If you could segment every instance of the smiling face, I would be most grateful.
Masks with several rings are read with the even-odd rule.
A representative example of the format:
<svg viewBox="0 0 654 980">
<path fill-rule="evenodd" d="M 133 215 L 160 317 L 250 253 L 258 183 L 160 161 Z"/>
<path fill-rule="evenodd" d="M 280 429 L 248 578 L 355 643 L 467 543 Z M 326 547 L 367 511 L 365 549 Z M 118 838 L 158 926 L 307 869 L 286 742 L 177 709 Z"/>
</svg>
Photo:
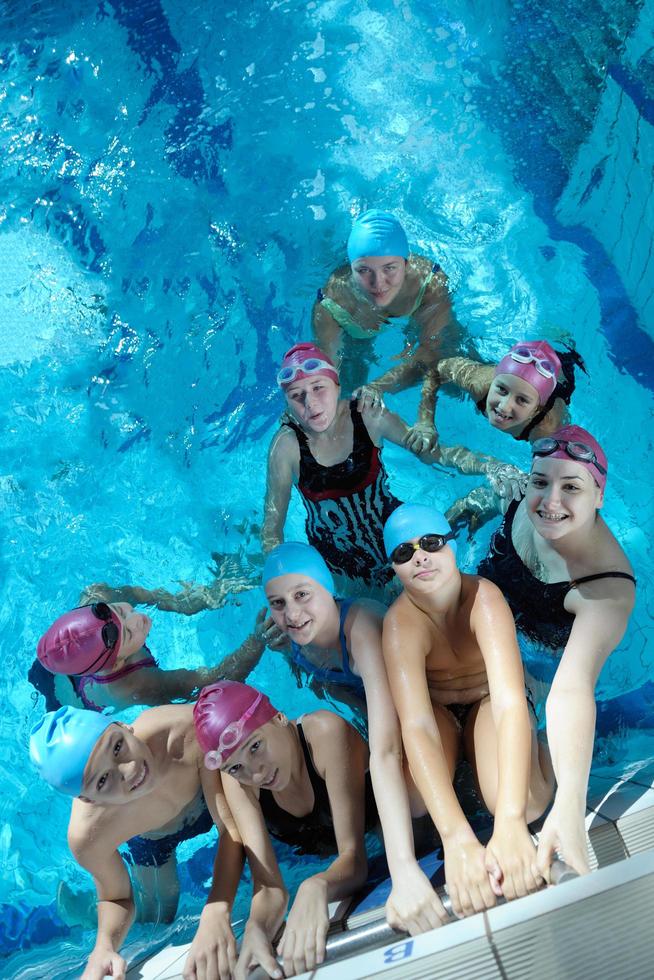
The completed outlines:
<svg viewBox="0 0 654 980">
<path fill-rule="evenodd" d="M 131 802 L 151 792 L 156 779 L 156 764 L 150 748 L 125 726 L 117 723 L 108 727 L 96 744 L 86 765 L 82 785 L 82 798 L 94 803 L 118 805 Z"/>
<path fill-rule="evenodd" d="M 276 791 L 282 791 L 287 787 L 291 778 L 294 753 L 294 743 L 291 730 L 283 715 L 278 714 L 274 719 L 254 731 L 225 762 L 220 771 L 232 776 L 243 784 Z"/>
<path fill-rule="evenodd" d="M 393 563 L 393 570 L 405 589 L 410 593 L 426 595 L 442 588 L 446 583 L 450 581 L 457 570 L 455 555 L 450 547 L 446 545 L 437 552 L 427 552 L 419 547 L 415 550 L 411 559 L 404 563 Z M 408 540 L 414 545 L 418 544 L 419 536 Z"/>
<path fill-rule="evenodd" d="M 366 256 L 356 259 L 351 265 L 353 280 L 366 294 L 375 305 L 382 308 L 390 305 L 400 292 L 406 277 L 407 261 L 401 256 Z"/>
<path fill-rule="evenodd" d="M 122 638 L 117 662 L 123 661 L 143 647 L 152 625 L 152 619 L 144 613 L 137 612 L 128 602 L 110 603 L 111 609 L 117 614 L 121 622 L 121 628 Z"/>
<path fill-rule="evenodd" d="M 265 589 L 272 617 L 276 625 L 295 642 L 300 645 L 308 644 L 318 637 L 328 624 L 331 617 L 338 614 L 333 596 L 322 586 L 308 576 L 294 573 L 290 573 L 269 580 L 266 584 Z"/>
<path fill-rule="evenodd" d="M 529 517 L 537 532 L 547 540 L 556 540 L 576 530 L 591 527 L 596 518 L 596 510 L 602 506 L 603 495 L 587 468 L 571 459 L 563 459 L 535 456 L 526 493 L 526 503 Z"/>
<path fill-rule="evenodd" d="M 338 385 L 330 378 L 324 375 L 317 375 L 294 382 L 285 390 L 285 394 L 288 407 L 293 415 L 302 426 L 316 432 L 324 432 L 332 423 L 336 415 L 340 389 Z"/>
<path fill-rule="evenodd" d="M 532 385 L 518 376 L 506 374 L 499 374 L 493 379 L 486 400 L 486 415 L 491 425 L 503 431 L 510 432 L 514 430 L 519 431 L 535 416 L 540 406 L 538 393 Z"/>
</svg>

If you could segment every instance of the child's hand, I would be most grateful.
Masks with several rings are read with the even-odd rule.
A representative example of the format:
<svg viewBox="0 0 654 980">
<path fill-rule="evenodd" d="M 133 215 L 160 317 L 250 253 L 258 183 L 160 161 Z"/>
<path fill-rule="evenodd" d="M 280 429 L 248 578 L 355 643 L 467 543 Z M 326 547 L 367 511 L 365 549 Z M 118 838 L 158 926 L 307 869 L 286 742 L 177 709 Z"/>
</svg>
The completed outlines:
<svg viewBox="0 0 654 980">
<path fill-rule="evenodd" d="M 329 923 L 326 883 L 320 879 L 310 878 L 302 883 L 297 892 L 295 901 L 289 914 L 283 936 L 277 951 L 283 960 L 285 976 L 289 977 L 315 969 L 324 960 L 326 940 Z"/>
<path fill-rule="evenodd" d="M 493 907 L 496 903 L 496 899 L 485 863 L 485 848 L 475 839 L 470 839 L 463 842 L 455 841 L 444 846 L 446 884 L 454 913 L 459 917 L 467 916 Z"/>
<path fill-rule="evenodd" d="M 287 636 L 274 622 L 273 618 L 266 615 L 268 610 L 265 606 L 257 615 L 254 632 L 255 638 L 273 650 L 290 649 L 290 642 Z"/>
<path fill-rule="evenodd" d="M 508 900 L 523 896 L 539 889 L 543 881 L 538 871 L 536 860 L 536 849 L 523 820 L 514 822 L 496 821 L 494 831 L 486 849 L 486 867 L 491 879 L 491 885 L 496 895 L 502 895 Z"/>
<path fill-rule="evenodd" d="M 404 446 L 416 455 L 434 451 L 438 445 L 438 434 L 433 423 L 427 422 L 417 422 L 409 428 L 404 438 Z"/>
</svg>

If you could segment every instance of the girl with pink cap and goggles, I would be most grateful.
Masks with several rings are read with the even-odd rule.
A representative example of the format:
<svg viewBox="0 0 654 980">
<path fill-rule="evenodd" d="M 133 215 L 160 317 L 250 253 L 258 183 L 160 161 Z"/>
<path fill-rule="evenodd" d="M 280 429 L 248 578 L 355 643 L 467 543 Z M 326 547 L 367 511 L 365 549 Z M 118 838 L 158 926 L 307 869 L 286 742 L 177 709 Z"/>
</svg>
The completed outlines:
<svg viewBox="0 0 654 980">
<path fill-rule="evenodd" d="M 54 710 L 76 697 L 81 707 L 98 712 L 109 706 L 118 710 L 138 704 L 159 705 L 178 700 L 192 700 L 203 685 L 228 676 L 243 680 L 260 659 L 266 645 L 264 631 L 272 626 L 272 621 L 267 621 L 265 608 L 258 615 L 254 631 L 239 648 L 213 668 L 163 670 L 145 644 L 152 625 L 150 617 L 137 611 L 127 602 L 96 602 L 72 610 L 59 617 L 39 639 L 36 658 L 28 674 L 29 680 L 45 698 L 47 710 Z"/>
<path fill-rule="evenodd" d="M 538 865 L 546 870 L 555 850 L 581 874 L 588 871 L 584 824 L 584 807 L 595 732 L 594 690 L 602 667 L 623 636 L 634 604 L 636 579 L 626 553 L 601 516 L 608 473 L 608 460 L 600 443 L 584 428 L 568 425 L 532 442 L 532 466 L 524 500 L 497 503 L 506 516 L 491 540 L 489 553 L 477 570 L 479 574 L 497 583 L 513 611 L 517 629 L 531 639 L 534 645 L 523 650 L 528 685 L 545 699 L 548 741 L 558 787 L 555 800 L 539 838 Z"/>
<path fill-rule="evenodd" d="M 516 439 L 532 441 L 540 436 L 550 433 L 562 423 L 575 386 L 575 366 L 583 367 L 583 361 L 573 349 L 558 354 L 546 340 L 515 343 L 496 365 L 485 364 L 461 357 L 447 358 L 438 363 L 438 372 L 441 383 L 453 383 L 472 396 L 479 410 L 485 415 L 492 426 L 510 434 Z"/>
<path fill-rule="evenodd" d="M 268 834 L 293 846 L 298 853 L 335 854 L 334 863 L 301 884 L 287 920 L 285 933 L 279 951 L 287 976 L 313 969 L 322 961 L 329 918 L 328 903 L 354 893 L 366 880 L 367 866 L 363 832 L 377 822 L 374 802 L 367 777 L 368 751 L 365 741 L 343 718 L 329 711 L 310 712 L 294 723 L 275 710 L 266 695 L 245 684 L 222 682 L 204 689 L 193 711 L 196 735 L 207 769 L 221 769 L 223 790 L 252 866 L 270 868 L 274 858 Z M 271 944 L 280 923 L 276 920 L 274 889 L 270 889 L 252 905 L 241 948 L 239 964 L 246 970 L 257 962 L 269 971 L 277 969 Z M 274 875 L 280 874 L 275 864 Z"/>
</svg>

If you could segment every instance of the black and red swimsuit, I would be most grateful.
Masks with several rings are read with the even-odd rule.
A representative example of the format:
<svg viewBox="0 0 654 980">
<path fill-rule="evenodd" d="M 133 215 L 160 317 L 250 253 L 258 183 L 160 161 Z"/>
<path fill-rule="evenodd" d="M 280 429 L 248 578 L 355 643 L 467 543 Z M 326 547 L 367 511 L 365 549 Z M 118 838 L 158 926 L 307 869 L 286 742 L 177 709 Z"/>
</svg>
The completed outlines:
<svg viewBox="0 0 654 980">
<path fill-rule="evenodd" d="M 300 453 L 298 486 L 307 512 L 306 531 L 308 542 L 318 550 L 332 571 L 343 574 L 352 580 L 360 579 L 367 585 L 382 587 L 393 578 L 392 568 L 386 557 L 383 542 L 383 527 L 390 514 L 402 503 L 390 493 L 379 449 L 372 441 L 356 404 L 353 400 L 350 407 L 353 430 L 353 449 L 346 459 L 332 466 L 323 466 L 315 459 L 310 450 L 306 433 L 292 420 L 285 422 L 297 435 Z"/>
</svg>

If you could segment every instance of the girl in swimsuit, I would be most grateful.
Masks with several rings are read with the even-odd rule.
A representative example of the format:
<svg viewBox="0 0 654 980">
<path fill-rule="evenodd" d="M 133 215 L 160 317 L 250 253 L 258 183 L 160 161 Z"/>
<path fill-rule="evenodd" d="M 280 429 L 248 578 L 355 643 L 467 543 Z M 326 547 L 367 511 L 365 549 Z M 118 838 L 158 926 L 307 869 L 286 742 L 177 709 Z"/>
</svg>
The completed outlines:
<svg viewBox="0 0 654 980">
<path fill-rule="evenodd" d="M 285 354 L 277 380 L 285 395 L 289 412 L 269 449 L 267 483 L 261 546 L 266 553 L 282 541 L 292 485 L 296 483 L 307 512 L 306 528 L 308 540 L 322 555 L 332 572 L 342 577 L 342 592 L 382 592 L 393 577 L 383 549 L 383 524 L 400 502 L 391 494 L 381 457 L 383 439 L 405 446 L 408 427 L 399 416 L 363 399 L 359 404 L 339 398 L 339 374 L 330 357 L 311 343 L 295 345 Z M 453 466 L 465 473 L 481 473 L 492 477 L 498 470 L 522 478 L 522 473 L 488 456 L 477 456 L 463 447 L 437 447 L 433 451 L 420 453 L 419 459 L 428 464 L 439 463 Z"/>
<path fill-rule="evenodd" d="M 369 754 L 364 740 L 344 719 L 328 711 L 315 711 L 294 722 L 276 710 L 265 695 L 246 685 L 226 681 L 204 689 L 194 709 L 195 730 L 208 769 L 221 769 L 223 787 L 239 833 L 253 867 L 258 866 L 261 880 L 270 884 L 254 893 L 235 975 L 244 977 L 258 963 L 272 976 L 281 976 L 271 945 L 286 910 L 287 894 L 276 886 L 280 874 L 268 831 L 280 838 L 319 851 L 328 839 L 337 856 L 328 868 L 302 881 L 288 917 L 279 951 L 287 977 L 313 968 L 323 960 L 329 920 L 328 903 L 350 897 L 366 880 L 367 860 L 364 842 L 365 825 L 374 819 L 374 811 L 366 807 L 366 773 Z"/>
<path fill-rule="evenodd" d="M 355 220 L 347 245 L 348 263 L 333 272 L 326 286 L 319 291 L 313 311 L 313 328 L 318 345 L 338 363 L 343 353 L 344 385 L 348 391 L 366 395 L 374 403 L 381 401 L 384 392 L 394 393 L 423 382 L 426 370 L 436 362 L 442 333 L 453 321 L 446 276 L 439 267 L 423 256 L 410 254 L 407 237 L 397 218 L 382 210 L 369 210 Z M 372 351 L 361 357 L 361 341 L 373 341 L 381 332 L 400 326 L 405 330 L 405 348 L 397 354 L 401 363 L 364 387 Z M 435 389 L 430 379 L 423 388 L 417 423 L 406 432 L 407 447 L 418 452 L 431 448 L 436 442 L 434 423 Z"/>
<path fill-rule="evenodd" d="M 145 643 L 153 622 L 147 615 L 137 612 L 127 603 L 99 603 L 78 607 L 58 618 L 40 639 L 37 648 L 37 659 L 30 672 L 30 680 L 46 697 L 48 711 L 67 703 L 98 711 L 110 706 L 119 711 L 134 704 L 159 705 L 178 700 L 191 701 L 205 684 L 227 677 L 241 681 L 256 666 L 266 646 L 266 631 L 273 623 L 266 622 L 265 609 L 258 614 L 254 631 L 239 648 L 213 668 L 162 670 Z"/>
<path fill-rule="evenodd" d="M 575 387 L 574 370 L 576 364 L 584 369 L 581 357 L 571 349 L 559 355 L 546 341 L 526 341 L 513 346 L 497 365 L 486 364 L 463 357 L 454 357 L 440 360 L 437 370 L 440 384 L 452 383 L 471 396 L 479 409 L 493 427 L 508 433 L 518 440 L 533 440 L 552 433 L 568 419 L 566 409 Z"/>
<path fill-rule="evenodd" d="M 585 430 L 577 426 L 567 426 L 532 444 L 533 462 L 525 497 L 521 503 L 496 501 L 506 515 L 502 526 L 494 535 L 487 558 L 479 565 L 479 574 L 494 581 L 501 588 L 514 613 L 518 628 L 553 652 L 540 658 L 549 661 L 551 686 L 546 701 L 547 735 L 558 787 L 554 803 L 540 836 L 537 862 L 544 875 L 555 850 L 560 852 L 564 860 L 581 873 L 589 871 L 584 824 L 587 785 L 592 757 L 596 715 L 594 691 L 602 667 L 623 636 L 633 607 L 636 581 L 626 555 L 600 515 L 609 465 L 600 444 Z M 553 651 L 563 650 L 558 662 Z"/>
<path fill-rule="evenodd" d="M 306 671 L 327 685 L 341 701 L 345 690 L 358 697 L 359 712 L 367 710 L 370 752 L 370 769 L 393 887 L 386 905 L 387 920 L 391 926 L 416 934 L 436 926 L 447 918 L 440 902 L 415 857 L 407 784 L 411 776 L 403 774 L 401 736 L 382 656 L 382 625 L 385 607 L 370 600 L 341 600 L 335 598 L 333 577 L 319 553 L 312 547 L 298 543 L 285 543 L 271 552 L 265 563 L 263 581 L 273 621 L 291 640 L 291 659 Z"/>
</svg>

